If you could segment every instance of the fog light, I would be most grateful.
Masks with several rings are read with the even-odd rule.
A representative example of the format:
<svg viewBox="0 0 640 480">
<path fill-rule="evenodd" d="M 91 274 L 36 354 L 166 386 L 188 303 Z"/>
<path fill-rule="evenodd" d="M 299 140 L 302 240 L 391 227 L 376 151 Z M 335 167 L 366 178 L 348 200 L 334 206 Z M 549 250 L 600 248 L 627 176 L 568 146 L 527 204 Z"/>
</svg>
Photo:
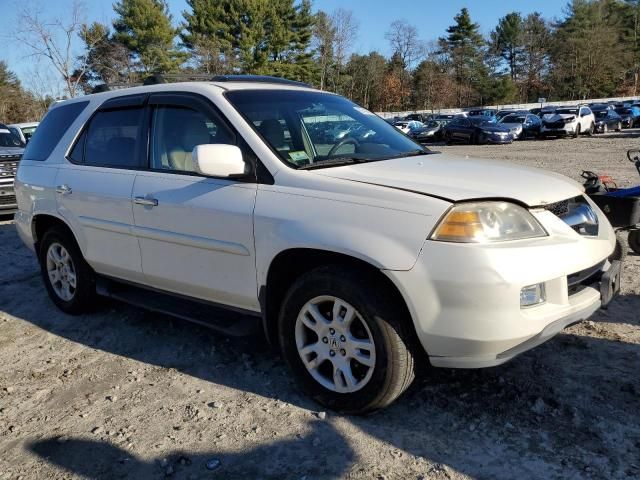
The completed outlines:
<svg viewBox="0 0 640 480">
<path fill-rule="evenodd" d="M 546 301 L 546 296 L 545 287 L 544 283 L 540 283 L 522 288 L 520 295 L 520 302 L 521 308 L 529 307 L 533 306 L 538 305 Z"/>
</svg>

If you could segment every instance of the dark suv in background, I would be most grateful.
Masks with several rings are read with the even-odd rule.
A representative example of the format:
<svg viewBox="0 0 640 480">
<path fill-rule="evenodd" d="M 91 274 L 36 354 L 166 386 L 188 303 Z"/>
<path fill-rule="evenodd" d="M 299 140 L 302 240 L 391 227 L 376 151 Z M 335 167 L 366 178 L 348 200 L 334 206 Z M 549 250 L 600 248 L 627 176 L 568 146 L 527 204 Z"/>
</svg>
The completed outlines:
<svg viewBox="0 0 640 480">
<path fill-rule="evenodd" d="M 17 171 L 19 162 L 23 154 L 25 145 L 20 138 L 10 131 L 6 125 L 0 123 L 0 216 L 14 213 L 17 209 L 16 198 L 14 190 L 14 178 Z"/>
</svg>

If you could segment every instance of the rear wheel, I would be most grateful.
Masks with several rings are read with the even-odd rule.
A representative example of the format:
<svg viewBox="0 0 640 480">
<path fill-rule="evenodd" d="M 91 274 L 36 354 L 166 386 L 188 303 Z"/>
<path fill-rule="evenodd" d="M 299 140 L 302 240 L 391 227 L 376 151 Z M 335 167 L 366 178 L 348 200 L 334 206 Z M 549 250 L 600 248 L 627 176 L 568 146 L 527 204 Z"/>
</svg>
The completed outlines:
<svg viewBox="0 0 640 480">
<path fill-rule="evenodd" d="M 94 272 L 84 259 L 80 250 L 71 234 L 63 228 L 53 227 L 44 234 L 40 247 L 39 256 L 42 275 L 48 294 L 57 307 L 66 313 L 73 314 L 79 314 L 89 310 L 94 304 L 96 293 Z"/>
<path fill-rule="evenodd" d="M 327 266 L 308 272 L 296 281 L 287 294 L 279 318 L 279 342 L 284 357 L 301 389 L 319 403 L 334 410 L 351 413 L 367 413 L 386 406 L 398 397 L 411 383 L 414 377 L 414 357 L 409 347 L 412 343 L 412 333 L 408 329 L 410 319 L 405 317 L 403 306 L 396 304 L 379 282 L 368 280 L 370 273 L 337 266 Z"/>
<path fill-rule="evenodd" d="M 629 246 L 635 253 L 640 254 L 640 230 L 631 230 L 628 236 L 628 240 Z"/>
<path fill-rule="evenodd" d="M 608 125 L 605 123 L 604 122 L 602 129 L 602 133 L 604 134 L 608 133 Z"/>
</svg>

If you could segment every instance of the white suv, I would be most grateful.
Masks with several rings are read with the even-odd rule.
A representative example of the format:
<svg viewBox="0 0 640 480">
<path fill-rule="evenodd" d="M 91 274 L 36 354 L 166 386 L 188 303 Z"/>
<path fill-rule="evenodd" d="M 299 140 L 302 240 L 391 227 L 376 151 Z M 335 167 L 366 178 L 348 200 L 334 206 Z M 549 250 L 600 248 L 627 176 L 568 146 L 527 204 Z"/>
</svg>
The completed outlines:
<svg viewBox="0 0 640 480">
<path fill-rule="evenodd" d="M 541 135 L 546 136 L 572 136 L 576 138 L 581 134 L 586 134 L 590 136 L 595 132 L 595 116 L 589 107 L 583 106 L 570 106 L 557 108 L 554 113 L 544 115 L 542 119 Z"/>
<path fill-rule="evenodd" d="M 89 310 L 97 293 L 209 325 L 234 335 L 263 329 L 267 338 L 281 350 L 300 386 L 321 404 L 344 412 L 366 412 L 388 405 L 410 385 L 418 360 L 439 367 L 474 368 L 498 365 L 551 338 L 568 325 L 587 318 L 611 299 L 618 289 L 620 262 L 607 260 L 615 248 L 615 234 L 600 210 L 583 193 L 581 186 L 561 176 L 502 163 L 439 154 L 424 149 L 377 116 L 342 97 L 274 78 L 224 77 L 215 81 L 153 85 L 90 95 L 54 105 L 26 148 L 16 181 L 19 210 L 15 221 L 22 240 L 38 254 L 46 287 L 55 305 L 72 315 Z M 337 140 L 330 134 L 337 124 L 352 124 L 349 135 Z"/>
</svg>

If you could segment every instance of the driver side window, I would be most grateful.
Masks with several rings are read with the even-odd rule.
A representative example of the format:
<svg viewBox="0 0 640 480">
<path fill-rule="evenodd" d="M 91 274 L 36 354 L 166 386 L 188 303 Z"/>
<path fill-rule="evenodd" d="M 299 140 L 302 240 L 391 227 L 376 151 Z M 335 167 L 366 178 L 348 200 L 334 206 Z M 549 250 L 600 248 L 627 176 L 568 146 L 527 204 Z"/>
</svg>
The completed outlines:
<svg viewBox="0 0 640 480">
<path fill-rule="evenodd" d="M 232 135 L 216 118 L 191 108 L 171 105 L 172 106 L 159 106 L 153 109 L 151 128 L 151 169 L 184 172 L 195 172 L 192 156 L 192 151 L 195 146 L 205 144 L 235 144 L 235 140 Z"/>
</svg>

